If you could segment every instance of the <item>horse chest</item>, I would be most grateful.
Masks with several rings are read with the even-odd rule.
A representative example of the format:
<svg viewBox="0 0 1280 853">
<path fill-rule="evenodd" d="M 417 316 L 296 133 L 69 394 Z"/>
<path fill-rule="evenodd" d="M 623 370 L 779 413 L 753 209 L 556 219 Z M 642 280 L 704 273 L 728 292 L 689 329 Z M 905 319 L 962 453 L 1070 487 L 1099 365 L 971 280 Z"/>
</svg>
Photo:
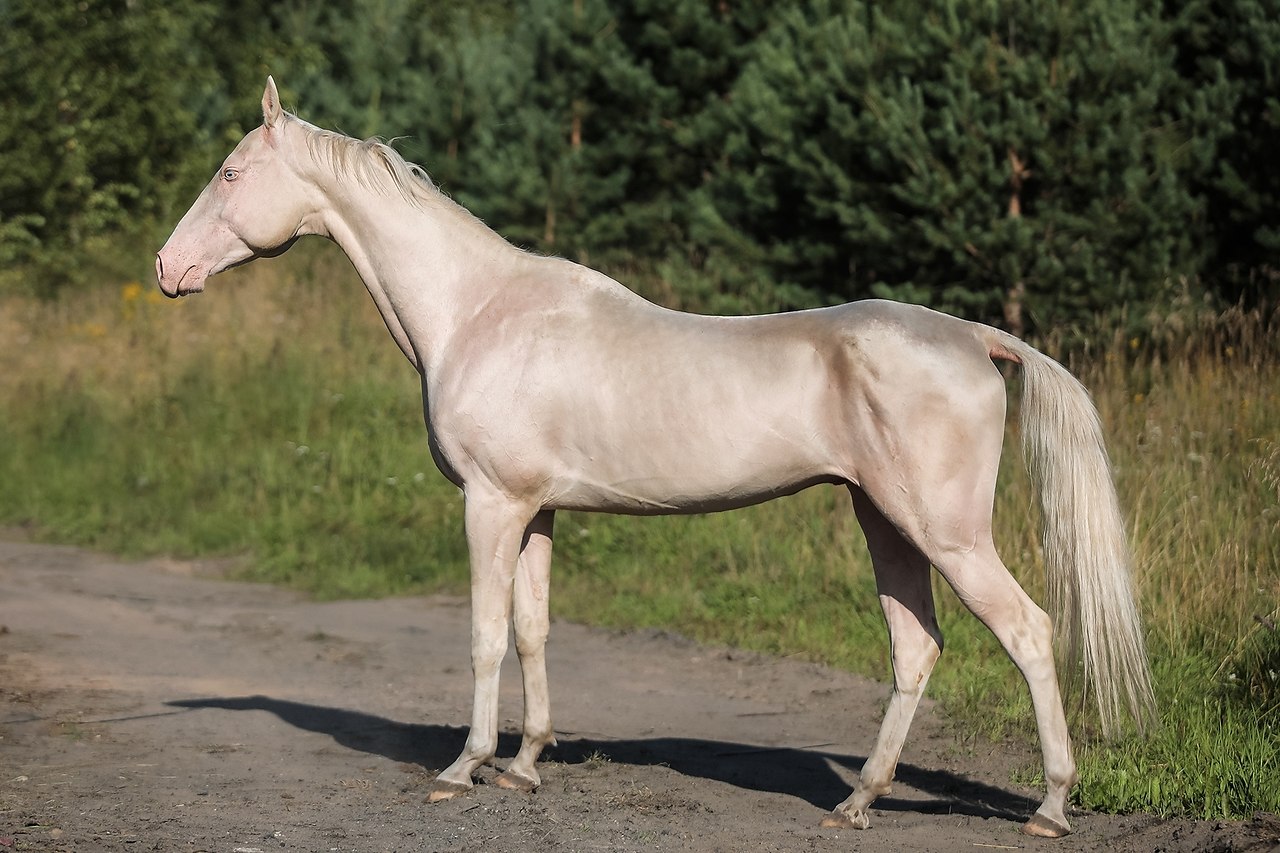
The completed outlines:
<svg viewBox="0 0 1280 853">
<path fill-rule="evenodd" d="M 535 420 L 517 407 L 503 407 L 494 401 L 482 406 L 455 404 L 428 398 L 425 406 L 430 448 L 434 462 L 448 480 L 463 488 L 482 480 L 498 487 L 509 494 L 531 494 L 549 477 L 540 429 Z"/>
</svg>

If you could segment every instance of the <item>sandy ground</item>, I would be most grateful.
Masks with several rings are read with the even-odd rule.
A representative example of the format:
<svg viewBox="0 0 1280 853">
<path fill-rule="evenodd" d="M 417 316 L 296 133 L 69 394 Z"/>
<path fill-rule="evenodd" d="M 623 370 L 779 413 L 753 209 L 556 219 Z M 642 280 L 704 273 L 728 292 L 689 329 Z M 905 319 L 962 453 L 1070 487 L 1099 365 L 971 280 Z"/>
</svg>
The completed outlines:
<svg viewBox="0 0 1280 853">
<path fill-rule="evenodd" d="M 957 738 L 933 706 L 924 706 L 903 756 L 896 793 L 880 801 L 865 832 L 819 829 L 821 816 L 844 797 L 874 738 L 887 686 L 811 664 L 698 645 L 655 632 L 618 633 L 557 622 L 548 652 L 559 745 L 544 760 L 542 788 L 530 796 L 483 784 L 467 795 L 435 806 L 423 802 L 433 773 L 453 760 L 464 738 L 470 698 L 466 602 L 442 597 L 314 604 L 289 591 L 221 580 L 218 565 L 156 561 L 135 564 L 76 549 L 0 541 L 0 851 L 461 851 L 688 850 L 699 851 L 1270 850 L 1280 845 L 1280 823 L 1272 815 L 1237 824 L 1167 821 L 1151 816 L 1074 815 L 1075 835 L 1056 841 L 1024 838 L 1016 828 L 1035 807 L 1037 792 L 1010 782 L 1012 772 L 1037 762 L 1026 748 Z M 518 745 L 519 673 L 510 660 L 503 676 L 501 763 Z"/>
</svg>

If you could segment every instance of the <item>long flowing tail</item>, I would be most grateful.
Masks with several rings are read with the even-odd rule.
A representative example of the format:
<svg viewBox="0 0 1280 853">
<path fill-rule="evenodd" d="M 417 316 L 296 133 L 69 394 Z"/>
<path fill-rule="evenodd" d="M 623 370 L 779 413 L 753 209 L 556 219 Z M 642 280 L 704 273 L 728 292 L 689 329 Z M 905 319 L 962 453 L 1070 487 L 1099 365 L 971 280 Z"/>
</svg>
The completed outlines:
<svg viewBox="0 0 1280 853">
<path fill-rule="evenodd" d="M 1047 578 L 1048 608 L 1054 620 L 1067 671 L 1082 671 L 1086 690 L 1093 689 L 1104 734 L 1115 733 L 1126 711 L 1141 732 L 1154 717 L 1155 706 L 1144 640 L 1131 584 L 1129 550 L 1098 414 L 1086 389 L 1061 365 L 1015 337 L 996 331 L 991 338 L 991 356 L 1021 362 L 1023 373 L 1021 424 L 1023 450 L 1034 480 L 1038 483 L 1044 519 L 1043 547 Z"/>
</svg>

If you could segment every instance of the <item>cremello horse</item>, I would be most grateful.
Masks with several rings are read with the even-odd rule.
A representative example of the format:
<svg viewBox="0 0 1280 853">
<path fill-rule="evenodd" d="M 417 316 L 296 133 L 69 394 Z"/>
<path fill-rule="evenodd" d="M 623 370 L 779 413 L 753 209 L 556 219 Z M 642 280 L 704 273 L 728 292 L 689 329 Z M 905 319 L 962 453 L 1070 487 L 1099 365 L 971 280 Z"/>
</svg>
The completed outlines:
<svg viewBox="0 0 1280 853">
<path fill-rule="evenodd" d="M 471 574 L 473 714 L 463 753 L 435 781 L 430 800 L 446 799 L 472 788 L 472 772 L 496 754 L 499 669 L 512 615 L 524 690 L 523 744 L 497 784 L 530 792 L 541 783 L 535 763 L 553 736 L 545 662 L 553 514 L 559 509 L 639 514 L 696 513 L 747 506 L 821 483 L 846 484 L 867 539 L 891 643 L 894 689 L 880 732 L 854 792 L 824 820 L 824 825 L 866 828 L 871 801 L 889 791 L 904 738 L 942 645 L 929 583 L 931 564 L 1000 641 L 1028 682 L 1042 745 L 1047 796 L 1023 831 L 1051 837 L 1070 832 L 1064 805 L 1076 775 L 1052 651 L 1053 624 L 1005 569 L 991 539 L 991 513 L 1005 420 L 1005 383 L 993 359 L 1019 363 L 1023 371 L 1022 434 L 1030 464 L 1041 486 L 1049 589 L 1069 660 L 1081 663 L 1108 728 L 1127 712 L 1141 722 L 1152 705 L 1146 659 L 1129 580 L 1125 539 L 1096 413 L 1085 390 L 1057 363 L 1005 332 L 917 307 L 877 300 L 773 316 L 711 317 L 675 312 L 649 303 L 598 272 L 567 261 L 519 251 L 437 190 L 423 172 L 384 145 L 323 131 L 283 111 L 275 84 L 269 78 L 262 102 L 264 124 L 241 140 L 176 228 L 157 258 L 158 286 L 171 297 L 202 291 L 207 277 L 255 258 L 279 254 L 301 235 L 318 234 L 337 242 L 355 266 L 397 344 L 420 374 L 431 454 L 446 477 L 463 489 Z"/>
</svg>

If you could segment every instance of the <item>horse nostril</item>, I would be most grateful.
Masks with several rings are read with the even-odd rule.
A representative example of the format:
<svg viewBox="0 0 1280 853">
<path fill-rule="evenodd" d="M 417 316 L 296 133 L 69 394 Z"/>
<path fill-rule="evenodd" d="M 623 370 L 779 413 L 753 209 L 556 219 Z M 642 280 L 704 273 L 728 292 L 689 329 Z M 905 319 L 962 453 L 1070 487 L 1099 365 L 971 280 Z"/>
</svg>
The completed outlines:
<svg viewBox="0 0 1280 853">
<path fill-rule="evenodd" d="M 163 263 L 162 256 L 157 252 L 156 259 L 156 278 L 158 283 L 163 280 Z"/>
</svg>

